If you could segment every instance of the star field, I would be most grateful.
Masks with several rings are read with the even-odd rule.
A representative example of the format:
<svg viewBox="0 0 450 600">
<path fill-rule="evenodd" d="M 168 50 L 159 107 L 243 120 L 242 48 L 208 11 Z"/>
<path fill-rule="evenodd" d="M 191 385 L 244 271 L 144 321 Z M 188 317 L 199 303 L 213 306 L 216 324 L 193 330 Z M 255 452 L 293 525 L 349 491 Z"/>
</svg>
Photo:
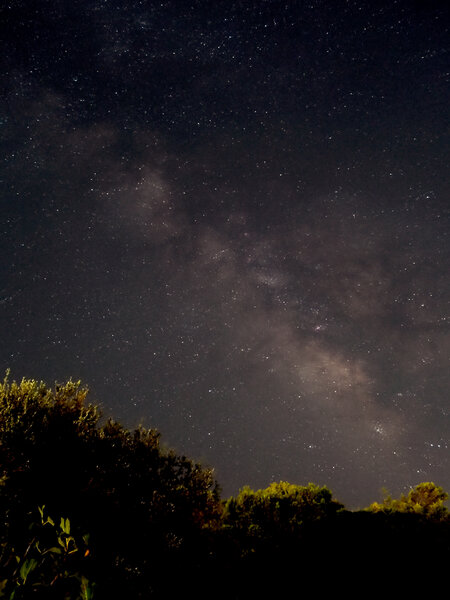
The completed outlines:
<svg viewBox="0 0 450 600">
<path fill-rule="evenodd" d="M 140 423 L 160 429 L 167 444 L 214 467 L 225 494 L 236 493 L 241 486 L 265 487 L 273 480 L 326 483 L 343 502 L 360 507 L 378 498 L 383 485 L 395 494 L 429 479 L 449 490 L 449 344 L 448 10 L 440 2 L 244 2 L 110 1 L 38 2 L 15 0 L 2 5 L 2 92 L 0 102 L 0 309 L 3 341 L 0 362 L 16 379 L 25 376 L 49 381 L 79 378 L 90 387 L 92 400 L 130 427 Z"/>
</svg>

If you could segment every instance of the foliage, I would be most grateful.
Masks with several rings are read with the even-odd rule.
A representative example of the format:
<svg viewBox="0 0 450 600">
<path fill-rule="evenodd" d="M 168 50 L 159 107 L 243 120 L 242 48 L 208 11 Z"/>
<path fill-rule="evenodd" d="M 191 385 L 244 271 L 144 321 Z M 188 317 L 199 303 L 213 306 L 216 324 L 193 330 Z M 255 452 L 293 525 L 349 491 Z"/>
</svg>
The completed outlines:
<svg viewBox="0 0 450 600">
<path fill-rule="evenodd" d="M 342 508 L 341 504 L 332 498 L 332 492 L 325 486 L 321 487 L 312 483 L 307 486 L 294 485 L 287 482 L 272 483 L 269 487 L 255 491 L 247 486 L 242 489 L 236 498 L 230 498 L 225 505 L 225 522 L 249 529 L 255 528 L 259 530 L 272 525 L 276 527 L 290 530 L 297 527 L 307 521 L 329 516 Z"/>
<path fill-rule="evenodd" d="M 72 380 L 52 388 L 43 383 L 25 379 L 10 383 L 7 376 L 0 386 L 0 591 L 7 600 L 25 598 L 91 599 L 95 581 L 95 599 L 127 597 L 134 599 L 193 595 L 197 598 L 210 597 L 213 588 L 216 596 L 230 599 L 296 590 L 301 572 L 302 581 L 318 582 L 326 572 L 334 583 L 351 565 L 354 570 L 387 582 L 394 572 L 405 573 L 411 556 L 399 547 L 422 549 L 421 565 L 428 574 L 450 553 L 450 520 L 444 504 L 448 495 L 435 483 L 422 483 L 395 501 L 387 495 L 382 503 L 374 503 L 366 511 L 346 511 L 328 488 L 311 483 L 304 487 L 280 481 L 257 491 L 245 486 L 237 496 L 221 502 L 213 471 L 161 447 L 159 432 L 141 427 L 131 431 L 113 420 L 103 421 L 99 408 L 87 403 L 88 390 Z M 46 515 L 65 515 L 54 521 Z M 43 506 L 40 511 L 40 519 L 31 518 Z M 84 534 L 90 532 L 89 548 Z"/>
<path fill-rule="evenodd" d="M 247 551 L 255 552 L 255 545 L 261 541 L 270 540 L 271 544 L 286 544 L 287 539 L 291 540 L 297 538 L 302 532 L 302 527 L 317 520 L 334 516 L 344 506 L 332 498 L 332 493 L 327 487 L 323 487 L 310 483 L 306 486 L 293 485 L 287 482 L 273 483 L 267 488 L 254 491 L 248 486 L 243 488 L 236 498 L 230 498 L 225 504 L 223 519 L 224 525 L 233 529 L 240 538 L 244 550 L 248 543 Z"/>
<path fill-rule="evenodd" d="M 28 533 L 24 518 L 39 506 L 45 505 L 51 514 L 65 514 L 69 520 L 91 534 L 91 545 L 95 559 L 92 566 L 99 589 L 106 597 L 109 589 L 116 595 L 121 588 L 133 595 L 133 584 L 146 580 L 146 590 L 152 589 L 163 576 L 163 565 L 181 563 L 203 544 L 203 530 L 215 523 L 220 513 L 219 491 L 212 472 L 184 457 L 161 448 L 158 431 L 141 428 L 131 431 L 110 420 L 101 426 L 99 409 L 86 403 L 87 391 L 77 381 L 51 387 L 33 380 L 9 383 L 6 377 L 0 388 L 0 539 L 7 544 L 25 543 Z"/>
<path fill-rule="evenodd" d="M 72 535 L 70 521 L 66 518 L 61 518 L 58 526 L 51 517 L 44 515 L 44 507 L 39 507 L 40 521 L 33 520 L 29 527 L 31 537 L 22 548 L 10 546 L 4 542 L 1 547 L 0 566 L 2 577 L 0 584 L 0 597 L 17 600 L 30 596 L 48 598 L 63 598 L 67 597 L 73 600 L 90 600 L 94 598 L 93 586 L 82 572 L 82 563 L 90 554 L 88 543 L 89 536 L 85 535 L 78 540 Z"/>
<path fill-rule="evenodd" d="M 373 502 L 368 509 L 373 512 L 389 512 L 412 513 L 436 519 L 444 518 L 448 516 L 448 511 L 445 505 L 448 495 L 443 489 L 432 482 L 423 482 L 412 488 L 406 496 L 402 494 L 399 499 L 394 499 L 386 493 L 382 503 Z"/>
</svg>

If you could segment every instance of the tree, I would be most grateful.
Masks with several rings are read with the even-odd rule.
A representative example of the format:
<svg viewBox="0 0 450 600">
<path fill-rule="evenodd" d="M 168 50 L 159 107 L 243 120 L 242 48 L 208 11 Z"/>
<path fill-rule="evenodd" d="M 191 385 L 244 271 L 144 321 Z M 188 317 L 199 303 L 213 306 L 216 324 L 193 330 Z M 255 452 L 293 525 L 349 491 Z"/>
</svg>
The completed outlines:
<svg viewBox="0 0 450 600">
<path fill-rule="evenodd" d="M 322 533 L 332 523 L 343 506 L 332 497 L 332 492 L 326 487 L 311 483 L 306 486 L 295 485 L 283 481 L 270 484 L 267 488 L 254 491 L 249 487 L 244 487 L 235 498 L 231 498 L 225 503 L 223 519 L 223 535 L 228 537 L 228 556 L 234 556 L 233 572 L 238 573 L 241 580 L 245 582 L 244 595 L 268 597 L 276 594 L 295 593 L 298 588 L 300 572 L 302 581 L 306 581 L 315 571 L 315 556 L 322 556 L 321 565 L 325 564 L 327 537 Z"/>
<path fill-rule="evenodd" d="M 423 482 L 411 489 L 407 495 L 402 494 L 399 499 L 394 499 L 387 493 L 382 503 L 375 502 L 369 506 L 369 510 L 373 512 L 389 512 L 412 513 L 435 519 L 439 519 L 447 517 L 448 513 L 445 503 L 448 498 L 448 494 L 443 489 L 432 482 Z"/>
<path fill-rule="evenodd" d="M 273 483 L 267 488 L 254 491 L 248 486 L 243 488 L 236 498 L 230 498 L 226 503 L 224 513 L 224 524 L 240 531 L 253 538 L 267 538 L 274 539 L 287 536 L 296 536 L 300 531 L 301 526 L 320 519 L 333 516 L 344 506 L 332 498 L 332 493 L 327 487 L 323 487 L 310 483 L 306 486 L 293 485 L 287 482 Z"/>
<path fill-rule="evenodd" d="M 279 481 L 257 491 L 245 486 L 236 497 L 221 503 L 213 471 L 160 446 L 160 432 L 140 427 L 132 431 L 111 420 L 103 421 L 99 408 L 87 403 L 88 391 L 77 381 L 51 387 L 31 379 L 10 383 L 7 375 L 0 385 L 0 597 L 18 598 L 124 598 L 176 597 L 190 594 L 197 598 L 210 597 L 212 588 L 221 597 L 231 598 L 297 591 L 300 572 L 303 581 L 317 582 L 327 572 L 333 585 L 351 564 L 353 569 L 378 578 L 381 556 L 386 583 L 392 574 L 402 577 L 410 567 L 410 548 L 422 549 L 420 563 L 426 573 L 434 573 L 441 559 L 448 557 L 450 520 L 444 504 L 448 495 L 432 482 L 421 483 L 397 500 L 388 497 L 364 511 L 346 511 L 327 487 L 311 484 L 301 486 Z M 213 586 L 221 582 L 220 592 Z M 40 506 L 41 520 L 36 518 Z"/>
<path fill-rule="evenodd" d="M 27 521 L 39 506 L 45 505 L 51 515 L 63 515 L 79 528 L 75 535 L 90 533 L 92 580 L 98 582 L 98 593 L 113 597 L 122 594 L 137 598 L 157 588 L 164 579 L 164 570 L 169 564 L 181 572 L 189 568 L 191 557 L 203 551 L 205 531 L 215 523 L 220 513 L 219 491 L 211 470 L 160 446 L 160 436 L 157 431 L 141 428 L 131 431 L 111 420 L 101 425 L 101 413 L 98 407 L 86 403 L 88 392 L 80 383 L 71 381 L 51 388 L 42 382 L 23 379 L 20 383 L 8 382 L 8 375 L 0 386 L 0 535 L 5 543 L 28 540 Z"/>
</svg>

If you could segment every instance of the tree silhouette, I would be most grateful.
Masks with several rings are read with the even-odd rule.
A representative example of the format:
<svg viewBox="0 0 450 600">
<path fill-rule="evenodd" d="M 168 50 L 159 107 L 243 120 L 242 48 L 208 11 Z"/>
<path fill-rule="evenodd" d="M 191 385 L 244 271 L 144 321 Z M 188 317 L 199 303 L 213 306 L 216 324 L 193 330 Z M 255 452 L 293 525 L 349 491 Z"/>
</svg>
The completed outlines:
<svg viewBox="0 0 450 600">
<path fill-rule="evenodd" d="M 10 598 L 84 598 L 170 598 L 185 595 L 236 599 L 298 591 L 298 582 L 314 584 L 320 580 L 321 593 L 346 590 L 348 581 L 355 573 L 388 586 L 393 578 L 403 583 L 411 571 L 412 555 L 420 557 L 420 571 L 426 578 L 443 576 L 450 551 L 450 521 L 445 503 L 449 495 L 432 482 L 423 482 L 395 500 L 389 496 L 361 511 L 347 511 L 327 487 L 311 483 L 303 487 L 281 481 L 258 491 L 244 486 L 237 496 L 222 502 L 212 470 L 161 446 L 159 431 L 141 428 L 131 431 L 113 420 L 103 421 L 100 409 L 87 402 L 88 390 L 72 380 L 52 388 L 41 382 L 25 379 L 10 383 L 7 375 L 0 385 L 0 595 L 8 594 Z"/>
<path fill-rule="evenodd" d="M 100 425 L 101 414 L 98 408 L 86 403 L 87 389 L 72 381 L 50 388 L 43 383 L 32 380 L 9 383 L 6 377 L 0 388 L 0 509 L 3 517 L 0 523 L 1 539 L 20 548 L 29 540 L 28 528 L 30 516 L 35 514 L 38 506 L 46 505 L 49 514 L 63 515 L 79 528 L 79 534 L 90 533 L 92 555 L 90 579 L 97 581 L 104 594 L 109 590 L 113 598 L 122 589 L 124 594 L 139 598 L 137 589 L 155 590 L 164 580 L 164 569 L 169 565 L 179 571 L 188 569 L 191 557 L 203 552 L 205 529 L 216 521 L 220 512 L 219 493 L 212 471 L 184 457 L 161 448 L 158 431 L 141 428 L 130 431 L 112 420 Z"/>
</svg>

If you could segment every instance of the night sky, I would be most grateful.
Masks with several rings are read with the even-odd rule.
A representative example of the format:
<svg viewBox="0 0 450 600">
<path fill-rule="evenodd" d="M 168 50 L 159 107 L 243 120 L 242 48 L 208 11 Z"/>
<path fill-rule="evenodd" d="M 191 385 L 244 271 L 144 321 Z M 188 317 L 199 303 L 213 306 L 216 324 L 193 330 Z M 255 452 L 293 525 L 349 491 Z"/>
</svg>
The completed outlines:
<svg viewBox="0 0 450 600">
<path fill-rule="evenodd" d="M 423 481 L 433 481 L 450 491 L 449 420 L 449 249 L 449 15 L 443 2 L 286 1 L 6 0 L 1 4 L 0 169 L 0 367 L 14 378 L 31 377 L 49 382 L 80 379 L 91 389 L 90 399 L 129 428 L 141 424 L 161 430 L 163 443 L 214 468 L 225 497 L 245 485 L 260 488 L 280 480 L 328 485 L 348 507 L 364 506 L 380 498 L 383 485 L 396 495 Z"/>
</svg>

